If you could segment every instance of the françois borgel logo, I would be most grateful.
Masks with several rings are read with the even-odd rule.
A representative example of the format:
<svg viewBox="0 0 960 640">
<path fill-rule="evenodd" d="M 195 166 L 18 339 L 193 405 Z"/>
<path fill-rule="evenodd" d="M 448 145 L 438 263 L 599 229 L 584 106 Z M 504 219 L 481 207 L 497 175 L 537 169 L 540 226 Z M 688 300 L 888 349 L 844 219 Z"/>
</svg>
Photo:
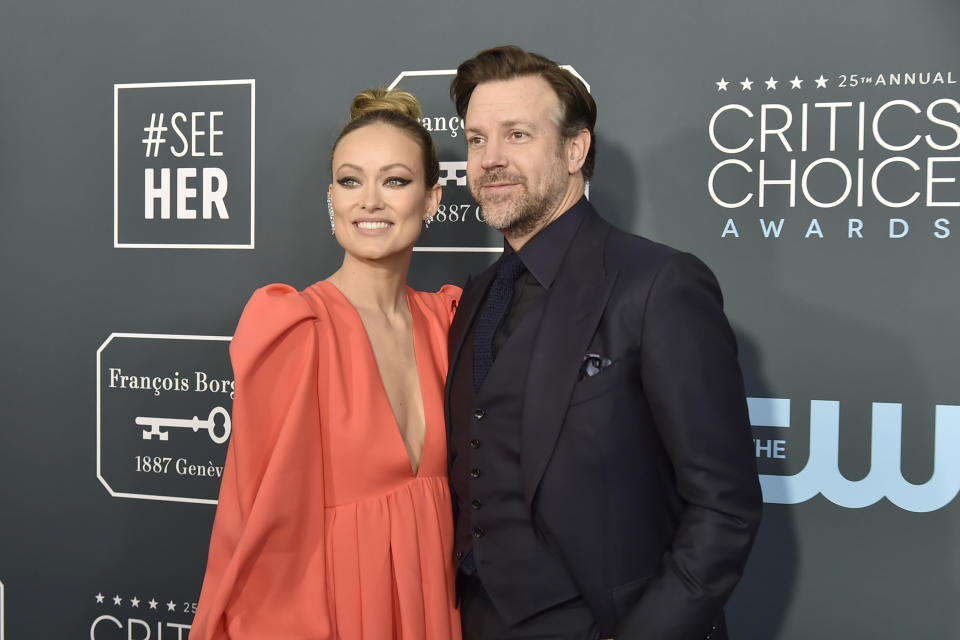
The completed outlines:
<svg viewBox="0 0 960 640">
<path fill-rule="evenodd" d="M 234 384 L 228 352 L 230 337 L 180 335 L 113 333 L 97 350 L 97 477 L 112 496 L 166 501 L 216 504 L 231 428 L 231 414 Z"/>
<path fill-rule="evenodd" d="M 846 241 L 897 240 L 910 237 L 944 239 L 951 237 L 953 219 L 960 205 L 960 104 L 956 97 L 959 74 L 948 69 L 904 70 L 878 70 L 872 73 L 812 73 L 788 76 L 719 78 L 709 89 L 713 99 L 704 133 L 709 142 L 710 169 L 705 177 L 705 194 L 716 214 L 712 218 L 716 235 L 730 242 L 738 238 L 802 240 L 828 238 Z"/>
<path fill-rule="evenodd" d="M 440 160 L 440 184 L 443 188 L 443 200 L 429 228 L 424 230 L 414 251 L 449 252 L 500 252 L 503 246 L 502 236 L 484 223 L 481 211 L 470 194 L 466 176 L 466 143 L 464 135 L 464 124 L 457 114 L 449 94 L 450 84 L 456 73 L 456 69 L 401 71 L 387 88 L 398 87 L 412 92 L 420 100 L 424 115 L 422 123 L 432 134 Z M 571 65 L 561 65 L 580 79 L 589 91 L 591 86 Z"/>
<path fill-rule="evenodd" d="M 903 406 L 898 403 L 873 403 L 869 452 L 869 471 L 863 479 L 849 480 L 841 473 L 839 455 L 840 402 L 814 399 L 809 404 L 809 451 L 807 461 L 797 473 L 759 475 L 765 503 L 800 504 L 820 494 L 838 506 L 853 509 L 868 507 L 885 498 L 901 509 L 913 512 L 930 512 L 948 505 L 960 492 L 960 469 L 955 462 L 960 450 L 960 405 L 936 405 L 934 412 L 935 425 L 933 471 L 926 483 L 915 484 L 905 479 L 902 473 Z M 787 462 L 791 451 L 787 439 L 791 425 L 791 400 L 782 398 L 747 398 L 751 425 L 767 437 L 754 438 L 758 463 Z M 781 433 L 771 438 L 769 426 Z"/>
<path fill-rule="evenodd" d="M 223 81 L 114 84 L 114 248 L 254 249 L 254 202 L 255 80 L 227 80 Z"/>
</svg>

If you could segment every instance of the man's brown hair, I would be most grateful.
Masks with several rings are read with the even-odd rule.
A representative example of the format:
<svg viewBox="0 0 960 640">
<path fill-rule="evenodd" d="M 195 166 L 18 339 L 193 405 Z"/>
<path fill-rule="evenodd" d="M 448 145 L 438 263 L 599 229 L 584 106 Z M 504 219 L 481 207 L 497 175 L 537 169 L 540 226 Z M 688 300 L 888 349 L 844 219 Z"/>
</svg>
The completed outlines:
<svg viewBox="0 0 960 640">
<path fill-rule="evenodd" d="M 506 45 L 485 50 L 459 65 L 456 76 L 451 84 L 450 93 L 460 119 L 464 119 L 473 90 L 481 83 L 510 80 L 515 78 L 534 75 L 542 77 L 552 87 L 558 98 L 561 106 L 560 120 L 558 124 L 562 141 L 570 138 L 583 129 L 587 129 L 591 137 L 590 145 L 581 171 L 585 180 L 590 180 L 593 174 L 596 149 L 594 131 L 597 113 L 596 104 L 583 82 L 570 72 L 544 56 L 526 51 L 513 45 Z"/>
</svg>

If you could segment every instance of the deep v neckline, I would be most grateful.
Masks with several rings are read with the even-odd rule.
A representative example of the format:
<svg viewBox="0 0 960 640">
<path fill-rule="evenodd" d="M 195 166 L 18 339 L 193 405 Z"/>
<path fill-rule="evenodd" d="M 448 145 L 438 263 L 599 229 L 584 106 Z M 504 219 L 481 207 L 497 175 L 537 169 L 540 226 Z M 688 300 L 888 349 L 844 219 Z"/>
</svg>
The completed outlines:
<svg viewBox="0 0 960 640">
<path fill-rule="evenodd" d="M 334 284 L 327 280 L 320 281 L 328 285 L 350 309 L 355 320 L 359 325 L 365 339 L 366 351 L 372 364 L 379 387 L 380 397 L 385 404 L 392 421 L 392 429 L 394 436 L 398 442 L 400 451 L 407 462 L 407 467 L 412 476 L 419 477 L 425 460 L 429 439 L 429 427 L 428 406 L 424 396 L 423 366 L 420 359 L 422 351 L 418 334 L 415 306 L 411 301 L 411 295 L 415 292 L 409 285 L 405 285 L 406 300 L 411 319 L 411 329 L 420 400 L 424 419 L 423 444 L 420 453 L 420 461 L 415 470 L 413 462 L 400 429 L 399 422 L 391 404 L 380 370 L 372 342 L 358 310 L 353 305 L 343 292 Z"/>
</svg>

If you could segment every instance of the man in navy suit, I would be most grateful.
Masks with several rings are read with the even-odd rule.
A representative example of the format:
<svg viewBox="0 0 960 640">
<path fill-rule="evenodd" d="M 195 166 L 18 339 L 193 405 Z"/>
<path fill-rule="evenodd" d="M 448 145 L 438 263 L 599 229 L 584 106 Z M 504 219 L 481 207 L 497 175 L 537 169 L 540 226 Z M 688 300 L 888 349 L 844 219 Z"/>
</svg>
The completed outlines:
<svg viewBox="0 0 960 640">
<path fill-rule="evenodd" d="M 616 229 L 603 220 L 584 197 L 585 182 L 593 175 L 596 105 L 581 81 L 550 60 L 512 46 L 486 50 L 460 65 L 451 89 L 468 145 L 467 181 L 488 223 L 505 234 L 504 256 L 466 284 L 450 334 L 451 363 L 446 392 L 450 472 L 456 515 L 455 557 L 465 639 L 534 638 L 680 640 L 727 637 L 722 608 L 741 575 L 760 520 L 761 500 L 735 338 L 724 314 L 720 289 L 711 271 L 695 257 Z"/>
</svg>

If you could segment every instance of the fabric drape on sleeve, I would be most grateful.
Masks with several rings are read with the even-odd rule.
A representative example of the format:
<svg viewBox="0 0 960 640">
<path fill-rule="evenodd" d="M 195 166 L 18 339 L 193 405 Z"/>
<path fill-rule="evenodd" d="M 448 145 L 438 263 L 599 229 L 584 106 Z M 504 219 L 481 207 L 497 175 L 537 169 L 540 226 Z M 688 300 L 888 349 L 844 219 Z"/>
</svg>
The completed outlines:
<svg viewBox="0 0 960 640">
<path fill-rule="evenodd" d="M 236 383 L 232 419 L 233 427 L 211 540 L 205 577 L 190 638 L 194 640 L 328 638 L 332 636 L 326 578 L 324 539 L 324 479 L 318 399 L 318 320 L 310 306 L 296 290 L 285 285 L 270 285 L 255 292 L 244 310 L 230 349 Z"/>
</svg>

